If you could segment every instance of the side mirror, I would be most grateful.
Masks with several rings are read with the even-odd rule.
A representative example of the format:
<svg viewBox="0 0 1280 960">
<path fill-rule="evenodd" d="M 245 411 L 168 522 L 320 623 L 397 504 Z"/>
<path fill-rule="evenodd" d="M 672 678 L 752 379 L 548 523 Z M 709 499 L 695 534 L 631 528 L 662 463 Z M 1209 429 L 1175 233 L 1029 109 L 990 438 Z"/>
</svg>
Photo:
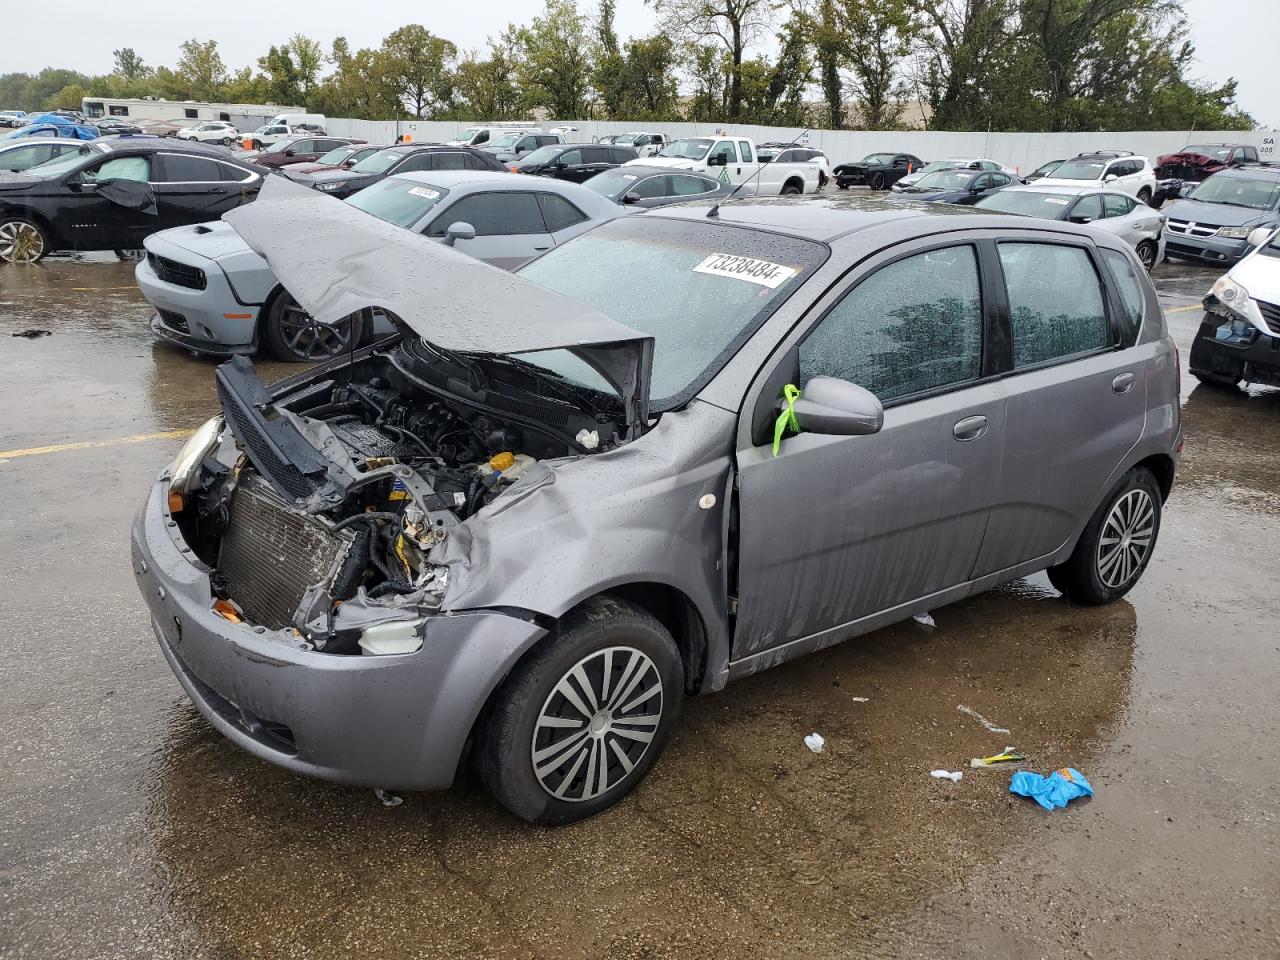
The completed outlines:
<svg viewBox="0 0 1280 960">
<path fill-rule="evenodd" d="M 449 246 L 453 246 L 457 240 L 470 240 L 475 238 L 476 234 L 475 228 L 469 223 L 462 221 L 458 221 L 453 223 L 447 228 L 444 243 Z"/>
<path fill-rule="evenodd" d="M 1107 174 L 1104 178 L 1104 183 L 1110 183 L 1116 180 L 1117 176 L 1114 174 Z"/>
<path fill-rule="evenodd" d="M 727 157 L 723 154 L 708 156 L 706 163 L 708 167 L 719 166 L 727 166 Z"/>
<path fill-rule="evenodd" d="M 1093 221 L 1094 218 L 1086 215 L 1073 215 L 1069 217 L 1069 222 L 1080 224 L 1087 224 Z"/>
<path fill-rule="evenodd" d="M 291 157 L 295 156 L 295 151 L 291 148 L 284 150 L 284 156 Z"/>
<path fill-rule="evenodd" d="M 1254 229 L 1250 232 L 1247 238 L 1247 242 L 1250 247 L 1258 247 L 1263 245 L 1275 229 L 1272 227 L 1261 226 Z"/>
<path fill-rule="evenodd" d="M 641 198 L 637 191 L 630 191 L 623 196 L 622 201 L 625 204 L 633 204 L 639 202 Z"/>
<path fill-rule="evenodd" d="M 795 402 L 794 410 L 797 422 L 803 431 L 820 434 L 852 436 L 878 433 L 883 425 L 883 405 L 870 391 L 844 380 L 823 376 L 814 376 L 804 386 L 801 398 Z"/>
</svg>

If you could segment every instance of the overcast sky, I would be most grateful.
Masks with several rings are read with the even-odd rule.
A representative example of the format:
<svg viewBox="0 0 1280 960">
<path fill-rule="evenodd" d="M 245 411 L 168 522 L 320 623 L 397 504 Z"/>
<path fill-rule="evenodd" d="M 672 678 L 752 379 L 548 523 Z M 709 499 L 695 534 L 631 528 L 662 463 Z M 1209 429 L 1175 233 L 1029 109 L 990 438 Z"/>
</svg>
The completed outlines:
<svg viewBox="0 0 1280 960">
<path fill-rule="evenodd" d="M 179 44 L 188 38 L 216 39 L 225 62 L 231 69 L 254 64 L 267 47 L 300 31 L 320 41 L 326 49 L 336 35 L 346 36 L 353 48 L 378 45 L 385 35 L 407 22 L 418 22 L 466 50 L 483 47 L 487 36 L 495 36 L 510 22 L 525 22 L 542 10 L 541 0 L 476 0 L 461 3 L 382 0 L 224 0 L 214 4 L 190 5 L 168 0 L 132 0 L 106 8 L 99 2 L 70 0 L 49 4 L 2 0 L 5 42 L 0 41 L 0 72 L 39 70 L 46 66 L 62 66 L 93 74 L 111 70 L 113 48 L 132 46 L 148 65 L 173 64 Z M 1239 103 L 1263 125 L 1280 126 L 1280 107 L 1274 92 L 1274 61 L 1280 16 L 1280 0 L 1184 0 L 1198 56 L 1196 77 L 1216 83 L 1234 75 L 1240 82 Z M 617 0 L 616 28 L 623 37 L 649 33 L 655 17 L 641 0 Z M 583 10 L 595 11 L 595 0 L 578 0 Z M 207 17 L 195 16 L 194 9 L 206 10 Z M 31 42 L 11 42 L 24 36 Z"/>
</svg>

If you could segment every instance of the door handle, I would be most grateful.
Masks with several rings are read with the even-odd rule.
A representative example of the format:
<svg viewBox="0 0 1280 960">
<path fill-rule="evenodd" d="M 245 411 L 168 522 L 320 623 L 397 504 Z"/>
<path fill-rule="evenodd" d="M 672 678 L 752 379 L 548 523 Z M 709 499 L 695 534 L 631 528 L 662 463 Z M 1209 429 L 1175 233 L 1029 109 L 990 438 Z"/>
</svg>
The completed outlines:
<svg viewBox="0 0 1280 960">
<path fill-rule="evenodd" d="M 1119 395 L 1124 395 L 1131 391 L 1135 383 L 1135 376 L 1131 371 L 1117 375 L 1113 380 L 1111 386 L 1113 392 Z"/>
<path fill-rule="evenodd" d="M 545 251 L 550 249 L 550 245 L 545 245 L 543 246 L 535 246 L 533 249 L 536 251 Z"/>
<path fill-rule="evenodd" d="M 953 436 L 957 441 L 966 442 L 978 439 L 986 433 L 989 422 L 985 416 L 979 415 L 962 419 L 953 425 Z"/>
</svg>

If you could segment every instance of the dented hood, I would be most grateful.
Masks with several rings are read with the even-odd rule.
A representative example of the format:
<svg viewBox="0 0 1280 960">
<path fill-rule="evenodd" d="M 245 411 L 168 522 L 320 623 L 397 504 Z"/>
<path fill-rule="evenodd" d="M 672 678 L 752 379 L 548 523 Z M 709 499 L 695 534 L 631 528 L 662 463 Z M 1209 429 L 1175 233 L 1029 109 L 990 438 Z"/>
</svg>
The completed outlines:
<svg viewBox="0 0 1280 960">
<path fill-rule="evenodd" d="M 466 352 L 515 354 L 562 348 L 571 351 L 592 367 L 616 389 L 626 405 L 627 421 L 638 435 L 646 421 L 653 339 L 613 320 L 598 311 L 406 229 L 374 217 L 346 203 L 280 177 L 270 177 L 255 202 L 238 207 L 223 216 L 253 250 L 265 258 L 276 278 L 315 319 L 328 324 L 366 308 L 379 308 L 393 316 L 399 326 L 445 349 Z"/>
</svg>

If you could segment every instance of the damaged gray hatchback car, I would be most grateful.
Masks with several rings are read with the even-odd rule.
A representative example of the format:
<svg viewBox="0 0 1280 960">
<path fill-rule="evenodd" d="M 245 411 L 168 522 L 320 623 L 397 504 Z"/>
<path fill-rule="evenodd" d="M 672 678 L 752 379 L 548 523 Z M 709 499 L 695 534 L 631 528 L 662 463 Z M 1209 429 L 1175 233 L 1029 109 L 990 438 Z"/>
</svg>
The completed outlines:
<svg viewBox="0 0 1280 960">
<path fill-rule="evenodd" d="M 445 789 L 469 760 L 508 810 L 535 823 L 568 823 L 608 808 L 641 781 L 670 737 L 684 697 L 1042 569 L 1074 601 L 1098 605 L 1125 595 L 1150 561 L 1181 448 L 1176 354 L 1147 274 L 1121 241 L 1068 224 L 930 206 L 888 206 L 855 198 L 759 199 L 678 207 L 607 223 L 509 274 L 284 181 L 268 183 L 260 200 L 226 217 L 319 323 L 375 306 L 395 318 L 400 334 L 267 388 L 243 358 L 217 368 L 222 415 L 200 429 L 153 488 L 133 527 L 133 564 L 165 657 L 196 706 L 220 732 L 258 756 L 297 772 L 368 787 Z M 298 245 L 279 226 L 304 223 L 310 242 Z"/>
</svg>

